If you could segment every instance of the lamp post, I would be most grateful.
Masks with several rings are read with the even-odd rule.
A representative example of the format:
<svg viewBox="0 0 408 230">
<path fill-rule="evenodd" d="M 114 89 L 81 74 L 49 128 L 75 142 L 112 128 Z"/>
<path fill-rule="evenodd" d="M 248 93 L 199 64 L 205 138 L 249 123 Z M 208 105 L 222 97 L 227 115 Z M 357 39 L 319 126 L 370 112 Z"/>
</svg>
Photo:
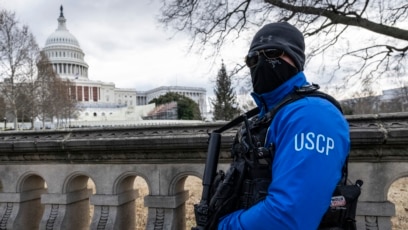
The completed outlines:
<svg viewBox="0 0 408 230">
<path fill-rule="evenodd" d="M 4 130 L 6 130 L 7 119 L 8 118 L 4 117 Z"/>
</svg>

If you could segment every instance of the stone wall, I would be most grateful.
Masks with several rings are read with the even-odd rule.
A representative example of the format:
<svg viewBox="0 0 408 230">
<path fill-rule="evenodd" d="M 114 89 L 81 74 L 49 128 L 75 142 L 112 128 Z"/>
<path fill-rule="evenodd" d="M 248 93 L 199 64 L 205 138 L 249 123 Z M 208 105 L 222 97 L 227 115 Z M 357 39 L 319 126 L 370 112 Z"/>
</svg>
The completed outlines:
<svg viewBox="0 0 408 230">
<path fill-rule="evenodd" d="M 144 199 L 144 204 L 148 209 L 147 229 L 183 229 L 185 225 L 185 202 L 188 198 L 188 192 L 184 188 L 184 182 L 188 175 L 202 178 L 207 150 L 208 132 L 221 126 L 221 123 L 192 124 L 113 128 L 76 129 L 59 131 L 50 130 L 17 132 L 9 131 L 0 133 L 0 229 L 40 229 L 129 229 L 135 226 L 135 200 L 138 196 L 138 188 L 133 187 L 135 178 L 142 177 L 147 183 L 149 193 Z M 359 229 L 391 229 L 390 217 L 395 214 L 394 205 L 387 200 L 387 192 L 390 186 L 395 180 L 408 175 L 408 113 L 399 113 L 348 117 L 352 142 L 349 170 L 350 180 L 362 179 L 364 183 L 357 212 Z M 229 149 L 236 129 L 234 128 L 222 134 L 220 161 L 220 167 L 226 168 L 229 160 Z M 88 185 L 89 180 L 94 183 L 94 191 Z M 93 215 L 89 216 L 91 205 L 93 209 Z"/>
</svg>

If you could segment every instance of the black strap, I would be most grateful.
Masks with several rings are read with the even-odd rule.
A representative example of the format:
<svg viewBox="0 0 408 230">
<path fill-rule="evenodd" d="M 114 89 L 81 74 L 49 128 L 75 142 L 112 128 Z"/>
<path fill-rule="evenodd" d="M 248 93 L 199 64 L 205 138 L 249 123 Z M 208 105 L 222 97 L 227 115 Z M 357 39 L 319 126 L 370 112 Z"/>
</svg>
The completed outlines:
<svg viewBox="0 0 408 230">
<path fill-rule="evenodd" d="M 306 97 L 319 97 L 325 99 L 329 101 L 338 108 L 341 113 L 343 113 L 340 103 L 335 99 L 331 96 L 325 93 L 319 91 L 317 90 L 321 87 L 315 84 L 311 84 L 313 85 L 304 86 L 300 88 L 295 89 L 295 91 L 284 98 L 273 108 L 265 114 L 264 118 L 262 119 L 264 123 L 265 122 L 271 121 L 276 114 L 280 109 L 286 105 L 303 98 Z"/>
<path fill-rule="evenodd" d="M 307 96 L 320 97 L 326 99 L 332 103 L 342 112 L 341 106 L 338 101 L 331 96 L 325 93 L 318 91 L 320 87 L 316 84 L 313 84 L 294 89 L 294 92 L 288 95 L 279 102 L 276 106 L 266 113 L 262 120 L 263 122 L 267 122 L 271 121 L 278 111 L 284 106 Z M 256 107 L 237 117 L 228 123 L 218 129 L 212 132 L 221 133 L 239 124 L 247 119 L 251 118 L 259 113 L 259 108 Z"/>
<path fill-rule="evenodd" d="M 257 107 L 253 109 L 252 109 L 241 115 L 237 117 L 225 125 L 218 129 L 212 132 L 221 133 L 239 124 L 247 119 L 252 117 L 258 114 L 259 113 L 259 109 Z"/>
</svg>

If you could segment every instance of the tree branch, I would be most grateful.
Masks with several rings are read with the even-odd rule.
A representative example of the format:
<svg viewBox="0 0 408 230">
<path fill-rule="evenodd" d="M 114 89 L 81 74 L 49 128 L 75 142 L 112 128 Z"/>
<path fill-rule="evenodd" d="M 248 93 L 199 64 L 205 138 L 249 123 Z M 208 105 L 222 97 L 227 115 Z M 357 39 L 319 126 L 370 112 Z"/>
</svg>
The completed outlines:
<svg viewBox="0 0 408 230">
<path fill-rule="evenodd" d="M 293 12 L 307 14 L 323 16 L 329 18 L 333 23 L 359 27 L 364 28 L 373 32 L 385 35 L 399 39 L 403 40 L 408 41 L 408 30 L 398 28 L 376 23 L 361 17 L 358 15 L 354 15 L 354 17 L 348 16 L 329 10 L 329 8 L 322 8 L 306 6 L 297 6 L 290 4 L 285 3 L 281 0 L 265 0 L 265 2 L 273 5 Z"/>
</svg>

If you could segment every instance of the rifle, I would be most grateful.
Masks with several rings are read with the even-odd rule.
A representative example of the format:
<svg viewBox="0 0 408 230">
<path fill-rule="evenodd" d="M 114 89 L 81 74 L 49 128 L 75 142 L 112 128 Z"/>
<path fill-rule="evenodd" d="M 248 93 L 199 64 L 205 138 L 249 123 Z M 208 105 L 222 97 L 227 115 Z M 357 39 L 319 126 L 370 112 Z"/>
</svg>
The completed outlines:
<svg viewBox="0 0 408 230">
<path fill-rule="evenodd" d="M 224 214 L 231 212 L 234 205 L 231 205 L 232 201 L 237 199 L 239 189 L 233 189 L 235 194 L 230 194 L 232 187 L 241 185 L 245 163 L 244 161 L 234 161 L 227 173 L 225 173 L 221 170 L 216 172 L 217 169 L 219 156 L 221 139 L 221 133 L 235 126 L 250 117 L 258 114 L 259 110 L 255 108 L 241 115 L 217 130 L 212 131 L 209 135 L 206 163 L 203 176 L 203 187 L 202 196 L 200 202 L 194 205 L 194 209 L 197 227 L 192 227 L 192 230 L 208 230 L 215 229 L 219 218 Z M 237 179 L 238 179 L 237 183 L 232 183 Z"/>
<path fill-rule="evenodd" d="M 203 181 L 202 183 L 203 187 L 202 196 L 199 204 L 194 204 L 194 210 L 196 219 L 197 227 L 193 227 L 192 230 L 204 230 L 209 220 L 210 209 L 209 208 L 209 202 L 211 198 L 211 186 L 215 177 L 218 163 L 218 159 L 219 155 L 220 147 L 221 134 L 213 131 L 210 135 L 209 140 L 206 163 L 203 177 Z"/>
</svg>

